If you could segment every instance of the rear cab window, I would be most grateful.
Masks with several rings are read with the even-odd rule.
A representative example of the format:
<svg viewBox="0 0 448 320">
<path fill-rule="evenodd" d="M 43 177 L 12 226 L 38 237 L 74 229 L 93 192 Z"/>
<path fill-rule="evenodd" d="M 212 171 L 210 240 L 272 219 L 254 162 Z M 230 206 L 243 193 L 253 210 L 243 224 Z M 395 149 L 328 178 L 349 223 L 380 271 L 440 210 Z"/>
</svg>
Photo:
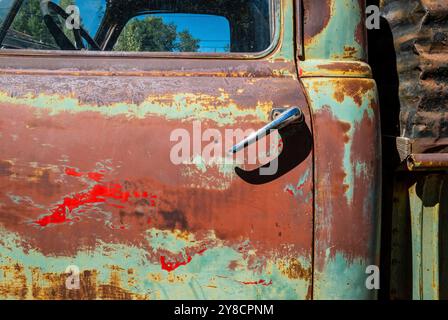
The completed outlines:
<svg viewBox="0 0 448 320">
<path fill-rule="evenodd" d="M 266 50 L 273 45 L 275 32 L 274 27 L 274 0 L 219 0 L 215 1 L 201 0 L 170 1 L 126 0 L 1 0 L 0 22 L 1 28 L 0 34 L 1 50 L 16 49 L 124 52 L 205 53 L 258 53 Z"/>
</svg>

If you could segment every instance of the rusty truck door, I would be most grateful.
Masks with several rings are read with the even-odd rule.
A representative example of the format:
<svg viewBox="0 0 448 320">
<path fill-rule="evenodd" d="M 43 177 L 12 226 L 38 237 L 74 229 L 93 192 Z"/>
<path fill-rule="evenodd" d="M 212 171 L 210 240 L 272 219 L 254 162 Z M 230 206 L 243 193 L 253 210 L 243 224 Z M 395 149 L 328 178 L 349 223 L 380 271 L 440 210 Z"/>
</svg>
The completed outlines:
<svg viewBox="0 0 448 320">
<path fill-rule="evenodd" d="M 52 299 L 180 299 L 269 299 L 304 299 L 312 297 L 313 184 L 312 140 L 309 109 L 297 74 L 293 41 L 294 33 L 293 0 L 275 1 L 275 40 L 265 52 L 255 55 L 203 56 L 100 53 L 66 51 L 0 50 L 0 297 L 5 298 Z M 287 131 L 279 159 L 278 173 L 271 178 L 260 178 L 255 172 L 235 171 L 235 167 L 203 162 L 200 151 L 213 141 L 202 135 L 209 128 L 225 137 L 226 130 L 258 129 L 270 121 L 269 116 L 273 108 L 285 108 L 299 106 L 306 117 L 303 126 Z M 191 162 L 174 163 L 170 157 L 179 139 L 173 132 L 187 132 L 191 140 Z M 79 283 L 73 280 L 79 271 Z"/>
</svg>

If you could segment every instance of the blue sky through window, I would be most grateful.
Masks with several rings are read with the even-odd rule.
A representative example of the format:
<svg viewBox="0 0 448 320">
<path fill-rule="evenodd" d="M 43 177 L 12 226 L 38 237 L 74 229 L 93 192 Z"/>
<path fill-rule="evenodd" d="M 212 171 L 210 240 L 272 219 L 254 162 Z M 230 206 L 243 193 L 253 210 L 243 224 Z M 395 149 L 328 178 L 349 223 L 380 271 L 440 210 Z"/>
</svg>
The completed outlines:
<svg viewBox="0 0 448 320">
<path fill-rule="evenodd" d="M 177 27 L 177 32 L 188 30 L 194 38 L 200 39 L 200 52 L 225 52 L 230 47 L 230 32 L 228 20 L 224 17 L 209 15 L 196 14 L 176 13 L 170 14 L 153 14 L 162 18 L 165 23 L 174 23 Z M 93 36 L 96 32 L 104 14 L 106 0 L 95 0 L 81 1 L 79 0 L 75 2 L 79 7 L 84 26 Z M 143 19 L 146 15 L 137 18 Z"/>
<path fill-rule="evenodd" d="M 200 45 L 199 52 L 224 52 L 229 50 L 230 42 L 230 27 L 227 19 L 223 17 L 210 15 L 188 14 L 180 14 L 157 14 L 153 16 L 160 16 L 165 23 L 174 23 L 177 27 L 178 32 L 185 30 L 188 30 L 194 38 L 200 39 Z"/>
</svg>

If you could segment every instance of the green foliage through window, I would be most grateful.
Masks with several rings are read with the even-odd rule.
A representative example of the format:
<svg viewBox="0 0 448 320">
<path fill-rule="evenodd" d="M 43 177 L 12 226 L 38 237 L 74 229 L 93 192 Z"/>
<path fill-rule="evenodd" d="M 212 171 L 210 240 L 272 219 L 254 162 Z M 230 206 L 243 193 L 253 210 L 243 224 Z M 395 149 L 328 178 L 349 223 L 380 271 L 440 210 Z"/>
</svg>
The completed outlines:
<svg viewBox="0 0 448 320">
<path fill-rule="evenodd" d="M 22 6 L 19 11 L 15 18 L 11 27 L 15 31 L 17 31 L 25 34 L 31 37 L 35 40 L 43 43 L 55 45 L 54 39 L 43 21 L 43 18 L 41 13 L 39 1 L 33 0 L 28 0 L 23 2 Z"/>
<path fill-rule="evenodd" d="M 175 24 L 171 23 L 164 23 L 162 17 L 146 16 L 145 18 L 141 19 L 136 18 L 130 21 L 125 27 L 119 37 L 114 49 L 116 51 L 142 51 L 163 52 L 167 51 L 171 52 L 175 51 L 186 52 L 196 52 L 199 48 L 199 39 L 196 39 L 186 30 L 177 33 L 177 28 Z"/>
</svg>

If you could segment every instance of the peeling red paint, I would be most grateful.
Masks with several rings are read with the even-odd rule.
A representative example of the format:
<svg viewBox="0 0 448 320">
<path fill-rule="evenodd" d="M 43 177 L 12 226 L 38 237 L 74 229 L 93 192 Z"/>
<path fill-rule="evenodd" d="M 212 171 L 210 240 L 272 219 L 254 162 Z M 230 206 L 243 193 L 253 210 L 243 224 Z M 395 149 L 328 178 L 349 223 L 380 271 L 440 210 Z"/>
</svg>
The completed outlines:
<svg viewBox="0 0 448 320">
<path fill-rule="evenodd" d="M 94 181 L 99 182 L 104 178 L 104 174 L 97 172 L 89 172 L 85 173 L 75 170 L 77 169 L 67 167 L 65 170 L 65 173 L 70 176 L 79 177 L 86 176 L 90 179 Z"/>
<path fill-rule="evenodd" d="M 102 180 L 104 176 L 105 175 L 95 172 L 91 172 L 87 173 L 87 174 L 90 179 L 98 182 Z"/>
<path fill-rule="evenodd" d="M 166 256 L 161 256 L 160 259 L 161 266 L 163 270 L 165 270 L 169 272 L 173 271 L 179 267 L 183 265 L 186 265 L 191 262 L 192 258 L 191 256 L 188 256 L 186 261 L 177 262 L 179 261 L 171 262 L 166 262 L 165 257 Z"/>
<path fill-rule="evenodd" d="M 303 189 L 303 187 L 304 187 L 306 182 L 303 182 L 303 183 L 297 186 L 296 189 L 299 190 Z"/>
<path fill-rule="evenodd" d="M 63 202 L 51 210 L 51 214 L 43 217 L 35 222 L 43 227 L 51 224 L 55 224 L 74 221 L 66 216 L 75 210 L 85 205 L 105 203 L 109 199 L 117 200 L 123 203 L 129 202 L 130 192 L 124 191 L 122 185 L 115 183 L 110 183 L 108 184 L 96 184 L 89 190 L 85 192 L 77 193 L 72 196 L 64 198 Z M 83 173 L 71 168 L 65 168 L 65 173 L 71 176 L 80 177 L 86 174 L 91 180 L 98 181 L 103 179 L 104 175 L 96 172 Z M 121 205 L 112 203 L 108 203 L 108 205 L 118 208 L 125 208 Z M 151 199 L 151 206 L 155 206 L 155 201 Z M 148 192 L 143 192 L 142 195 L 148 195 Z M 141 194 L 137 192 L 134 192 L 134 195 Z M 153 194 L 150 198 L 156 198 Z M 80 221 L 78 217 L 76 221 Z"/>
<path fill-rule="evenodd" d="M 272 285 L 272 279 L 270 282 L 266 282 L 266 280 L 261 279 L 257 281 L 253 281 L 245 282 L 241 281 L 242 284 L 249 285 L 259 285 L 268 286 Z"/>
<path fill-rule="evenodd" d="M 163 270 L 165 270 L 169 272 L 173 271 L 181 266 L 186 265 L 192 261 L 192 256 L 188 255 L 187 258 L 187 260 L 183 261 L 181 261 L 167 262 L 165 256 L 161 256 L 160 259 L 161 266 Z M 204 248 L 202 249 L 195 254 L 199 255 L 202 255 L 207 249 L 208 248 Z"/>
<path fill-rule="evenodd" d="M 163 230 L 177 229 L 200 235 L 199 240 L 212 228 L 217 237 L 237 247 L 242 238 L 250 240 L 261 255 L 281 248 L 281 254 L 286 253 L 284 243 L 291 244 L 295 253 L 308 256 L 312 247 L 312 217 L 296 212 L 311 212 L 313 203 L 312 197 L 299 201 L 303 194 L 293 197 L 284 191 L 284 186 L 292 185 L 312 167 L 312 153 L 305 161 L 283 176 L 269 183 L 257 187 L 257 192 L 253 192 L 253 186 L 239 179 L 225 178 L 225 190 L 217 191 L 217 187 L 222 188 L 223 176 L 216 167 L 208 167 L 207 173 L 191 176 L 184 165 L 177 166 L 168 161 L 170 153 L 169 145 L 160 144 L 160 139 L 168 141 L 173 128 L 191 129 L 191 122 L 168 121 L 166 125 L 160 126 L 160 136 L 147 138 L 147 128 L 159 127 L 162 118 L 150 116 L 140 119 L 128 119 L 120 115 L 112 119 L 106 119 L 100 114 L 83 114 L 62 113 L 51 117 L 50 121 L 67 124 L 67 134 L 53 137 L 58 141 L 46 140 L 52 132 L 31 130 L 23 132 L 17 130 L 34 119 L 34 114 L 25 107 L 23 111 L 17 107 L 12 120 L 24 124 L 6 129 L 20 136 L 29 135 L 29 145 L 26 157 L 12 145 L 8 154 L 2 154 L 3 158 L 18 159 L 24 163 L 47 163 L 63 169 L 49 171 L 48 175 L 37 176 L 33 184 L 24 180 L 23 184 L 0 175 L 0 181 L 4 186 L 19 189 L 21 195 L 29 197 L 37 205 L 24 208 L 25 203 L 14 203 L 4 194 L 0 201 L 7 204 L 0 211 L 9 213 L 0 215 L 0 222 L 10 229 L 30 239 L 32 245 L 52 254 L 66 254 L 68 250 L 60 239 L 83 236 L 93 247 L 97 239 L 140 245 L 147 228 L 152 227 Z M 47 228 L 45 235 L 35 236 L 36 220 L 51 214 L 51 210 L 63 202 L 64 198 L 90 189 L 96 184 L 107 184 L 111 182 L 119 183 L 130 193 L 129 202 L 125 204 L 109 199 L 105 203 L 84 205 L 67 214 L 67 218 L 81 217 L 80 224 L 74 221 L 59 224 L 56 228 Z M 282 84 L 282 92 L 272 104 L 308 106 L 296 84 L 290 86 L 289 79 Z M 60 152 L 46 159 L 47 154 L 34 149 L 33 138 L 53 144 Z M 133 232 L 116 232 L 111 234 L 110 223 L 119 225 L 120 211 L 125 211 L 125 221 Z M 245 120 L 225 127 L 229 129 L 240 128 L 244 130 L 263 124 Z M 102 168 L 108 168 L 101 183 L 93 181 L 83 173 L 93 171 L 102 173 Z M 271 230 L 271 226 L 278 221 L 283 225 L 281 237 Z M 312 193 L 312 175 L 302 193 L 307 196 Z M 75 254 L 84 244 L 73 241 L 70 253 Z M 65 171 L 67 167 L 78 173 L 79 177 L 66 175 Z M 253 105 L 252 101 L 238 100 L 240 106 Z M 204 189 L 207 177 L 214 181 L 210 188 Z M 309 109 L 304 108 L 308 128 L 310 125 Z M 135 190 L 147 197 L 134 199 Z M 147 151 L 155 155 L 147 165 Z M 120 122 L 126 125 L 124 130 L 115 130 Z M 112 207 L 109 203 L 124 205 L 124 209 Z M 7 117 L 7 109 L 0 107 L 0 113 Z M 66 157 L 71 161 L 60 163 L 55 161 Z M 45 241 L 38 237 L 52 237 L 53 241 Z M 99 221 L 93 215 L 101 216 L 106 223 Z M 101 134 L 95 133 L 98 127 L 104 128 Z M 256 96 L 264 101 L 263 91 Z M 260 211 L 262 207 L 264 219 L 259 219 Z M 150 225 L 145 223 L 149 216 L 152 220 Z M 229 199 L 246 199 L 243 201 L 229 201 Z M 192 188 L 192 181 L 199 184 Z M 58 235 L 59 230 L 64 230 L 64 234 Z M 115 150 L 129 150 L 129 152 L 119 152 Z M 159 263 L 160 252 L 155 259 Z M 250 95 L 255 92 L 250 86 Z M 95 229 L 95 238 L 90 234 Z M 151 193 L 158 196 L 151 199 Z M 215 126 L 211 121 L 207 126 Z M 83 152 L 92 146 L 89 152 Z M 109 145 L 114 140 L 117 144 Z"/>
<path fill-rule="evenodd" d="M 71 176 L 80 177 L 82 176 L 82 173 L 75 170 L 76 169 L 70 168 L 66 168 L 65 171 L 66 174 Z"/>
<path fill-rule="evenodd" d="M 64 198 L 63 203 L 56 206 L 58 207 L 51 210 L 51 215 L 46 216 L 36 221 L 36 223 L 42 226 L 46 226 L 52 223 L 60 223 L 72 221 L 67 218 L 67 213 L 70 213 L 74 210 L 86 204 L 104 203 L 107 198 L 119 200 L 122 202 L 127 202 L 130 193 L 122 191 L 122 186 L 118 184 L 112 184 L 108 186 L 102 185 L 96 185 L 90 190 L 86 192 L 76 194 L 70 197 Z"/>
<path fill-rule="evenodd" d="M 125 206 L 116 204 L 108 204 L 111 206 L 116 208 L 123 209 L 125 208 Z"/>
</svg>

